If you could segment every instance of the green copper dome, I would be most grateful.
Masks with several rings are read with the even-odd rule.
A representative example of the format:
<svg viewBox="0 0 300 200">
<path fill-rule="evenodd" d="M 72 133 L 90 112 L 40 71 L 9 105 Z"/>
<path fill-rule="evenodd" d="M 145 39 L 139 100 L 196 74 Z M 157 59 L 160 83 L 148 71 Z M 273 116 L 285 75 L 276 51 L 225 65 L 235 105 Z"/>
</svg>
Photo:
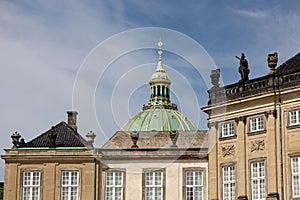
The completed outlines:
<svg viewBox="0 0 300 200">
<path fill-rule="evenodd" d="M 159 108 L 148 109 L 139 113 L 129 120 L 121 129 L 121 131 L 174 131 L 172 130 L 181 131 L 193 131 L 198 130 L 198 129 L 191 120 L 176 110 L 168 109 L 163 108 L 165 107 L 161 107 Z"/>
<path fill-rule="evenodd" d="M 160 49 L 158 52 L 159 56 L 159 60 L 156 69 L 149 82 L 150 86 L 150 101 L 143 105 L 143 111 L 139 113 L 129 120 L 119 131 L 194 131 L 198 129 L 192 121 L 182 114 L 177 110 L 177 105 L 170 101 L 170 86 L 171 82 L 168 77 L 163 67 L 162 62 L 162 48 L 163 43 L 159 41 L 158 45 Z"/>
</svg>

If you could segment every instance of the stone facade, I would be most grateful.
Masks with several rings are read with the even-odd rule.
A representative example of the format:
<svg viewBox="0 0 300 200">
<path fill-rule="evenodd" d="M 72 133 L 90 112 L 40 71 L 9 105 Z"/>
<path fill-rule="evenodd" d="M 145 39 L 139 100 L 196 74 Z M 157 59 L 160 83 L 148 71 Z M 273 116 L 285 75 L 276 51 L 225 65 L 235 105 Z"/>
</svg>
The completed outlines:
<svg viewBox="0 0 300 200">
<path fill-rule="evenodd" d="M 277 53 L 269 54 L 268 60 L 271 71 L 268 75 L 254 79 L 249 79 L 247 74 L 242 76 L 239 82 L 221 87 L 219 84 L 220 70 L 214 70 L 211 76 L 213 85 L 209 92 L 209 104 L 201 109 L 208 114 L 208 131 L 185 129 L 164 131 L 154 130 L 148 131 L 122 130 L 115 133 L 102 148 L 93 147 L 94 133 L 89 133 L 86 140 L 77 132 L 76 117 L 78 113 L 74 111 L 68 112 L 68 123 L 62 122 L 30 141 L 26 143 L 17 132 L 12 135 L 13 147 L 5 149 L 6 154 L 0 157 L 5 160 L 5 185 L 4 200 L 19 200 L 27 196 L 30 200 L 34 196 L 42 200 L 62 199 L 62 197 L 75 195 L 77 200 L 108 199 L 144 199 L 148 195 L 156 195 L 164 199 L 176 200 L 187 199 L 188 194 L 193 200 L 197 194 L 203 199 L 280 199 L 300 199 L 300 80 L 300 53 L 295 56 L 276 69 Z M 246 62 L 245 55 L 240 58 L 240 66 L 244 66 Z M 185 118 L 178 118 L 181 123 L 186 122 Z"/>
<path fill-rule="evenodd" d="M 94 195 L 98 196 L 98 192 L 94 194 L 94 188 L 97 192 L 99 188 L 99 173 L 97 173 L 100 169 L 99 161 L 93 156 L 92 151 L 84 148 L 46 149 L 36 149 L 6 150 L 6 155 L 2 157 L 5 161 L 5 191 L 4 199 L 22 199 L 22 189 L 24 189 L 24 179 L 22 176 L 24 172 L 31 171 L 37 171 L 41 173 L 41 177 L 40 178 L 41 182 L 39 186 L 40 188 L 40 199 L 47 200 L 60 199 L 61 189 L 61 181 L 62 171 L 79 171 L 79 194 L 82 199 L 93 199 Z"/>
<path fill-rule="evenodd" d="M 215 188 L 210 190 L 210 199 L 223 199 L 228 195 L 240 199 L 276 199 L 282 196 L 286 199 L 299 199 L 299 186 L 297 182 L 298 158 L 300 154 L 300 142 L 298 112 L 300 108 L 300 82 L 298 77 L 300 77 L 300 53 L 283 64 L 275 71 L 272 67 L 272 72 L 265 76 L 250 80 L 243 80 L 237 83 L 221 87 L 213 87 L 209 92 L 210 97 L 208 105 L 201 109 L 209 115 L 208 121 L 209 127 L 208 133 L 210 142 L 209 163 L 209 188 Z M 226 173 L 228 169 L 226 165 L 232 166 L 231 170 L 234 174 L 229 186 Z M 228 187 L 232 192 L 227 191 Z"/>
</svg>

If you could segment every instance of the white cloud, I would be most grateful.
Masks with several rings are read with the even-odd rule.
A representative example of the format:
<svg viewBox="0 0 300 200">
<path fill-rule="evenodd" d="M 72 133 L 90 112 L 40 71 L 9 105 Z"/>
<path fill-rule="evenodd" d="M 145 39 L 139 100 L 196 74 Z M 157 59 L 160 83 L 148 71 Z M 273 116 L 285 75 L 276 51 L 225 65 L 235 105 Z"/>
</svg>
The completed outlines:
<svg viewBox="0 0 300 200">
<path fill-rule="evenodd" d="M 261 19 L 269 17 L 270 15 L 267 11 L 263 10 L 248 10 L 236 9 L 231 10 L 236 14 L 243 17 L 255 18 L 256 19 Z"/>
<path fill-rule="evenodd" d="M 172 2 L 161 2 L 157 3 L 136 1 L 131 5 L 122 1 L 115 1 L 111 3 L 104 1 L 96 1 L 89 4 L 82 1 L 45 1 L 41 0 L 32 2 L 2 1 L 0 16 L 0 69 L 0 89 L 1 93 L 0 114 L 2 139 L 0 145 L 3 149 L 11 146 L 10 135 L 17 129 L 28 141 L 60 121 L 66 119 L 65 111 L 71 109 L 73 87 L 76 73 L 80 65 L 91 49 L 112 35 L 138 25 L 174 27 L 178 31 L 182 30 L 186 34 L 194 34 L 197 41 L 203 41 L 211 50 L 212 58 L 222 70 L 230 74 L 229 81 L 235 81 L 233 73 L 239 76 L 236 68 L 238 64 L 234 57 L 244 50 L 249 61 L 251 73 L 255 76 L 265 74 L 261 67 L 265 64 L 266 54 L 278 50 L 280 60 L 284 61 L 299 50 L 296 42 L 300 40 L 299 17 L 298 13 L 281 12 L 272 8 L 263 10 L 256 7 L 247 10 L 239 8 L 233 10 L 234 20 L 220 9 L 212 17 L 211 8 L 198 2 L 194 4 L 187 4 L 184 0 L 179 5 Z M 98 85 L 90 82 L 89 78 L 96 72 L 98 68 L 94 68 L 86 74 L 83 86 L 85 93 L 77 100 L 87 102 L 95 99 L 99 105 L 109 106 L 105 95 L 110 95 L 116 83 L 122 75 L 134 67 L 147 63 L 156 62 L 156 53 L 149 58 L 149 52 L 144 52 L 135 57 L 128 55 L 112 64 L 113 70 L 106 74 L 110 76 L 104 86 L 109 86 L 107 90 L 99 90 Z M 207 71 L 202 75 L 209 81 L 209 70 L 215 66 L 210 59 L 206 59 L 195 51 L 196 46 L 187 46 L 176 38 L 171 38 L 168 34 L 154 33 L 148 39 L 144 36 L 143 41 L 149 46 L 154 47 L 154 43 L 161 37 L 167 41 L 165 47 L 171 49 L 179 49 L 175 53 L 190 61 L 196 66 L 203 67 Z M 78 122 L 79 129 L 84 136 L 90 129 L 97 133 L 96 144 L 108 138 L 101 137 L 99 128 L 93 126 L 95 113 L 86 113 L 79 111 Z M 109 56 L 113 55 L 134 44 L 141 36 L 136 38 L 126 39 L 118 43 L 110 44 L 109 51 Z M 178 96 L 179 101 L 192 104 L 191 99 L 179 96 L 187 84 L 171 85 Z M 124 104 L 122 97 L 126 92 L 125 88 L 117 95 L 114 104 L 127 107 L 133 101 L 127 98 Z M 138 84 L 132 90 L 140 87 L 146 74 L 140 75 L 140 71 L 135 71 L 122 78 L 140 77 Z M 101 120 L 114 130 L 117 125 L 111 118 L 105 118 L 104 112 Z M 93 61 L 96 67 L 116 57 L 100 57 Z M 170 62 L 166 59 L 166 65 L 173 67 L 178 62 L 174 59 Z M 188 116 L 190 111 L 195 107 L 184 108 L 183 113 Z M 121 118 L 119 123 L 126 121 L 129 112 L 125 110 L 126 116 Z M 252 41 L 243 41 L 240 36 L 248 36 Z M 223 18 L 233 22 L 222 26 Z M 148 97 L 139 96 L 138 103 L 143 98 L 148 102 Z M 141 105 L 134 105 L 137 111 L 141 109 Z M 0 171 L 3 171 L 3 161 L 0 162 Z M 190 83 L 197 84 L 196 80 L 191 79 Z M 226 27 L 223 29 L 213 29 L 213 27 Z M 216 52 L 220 45 L 222 52 Z M 0 182 L 3 178 L 3 173 L 0 173 Z M 243 33 L 245 26 L 250 27 Z M 86 93 L 96 95 L 91 97 Z M 209 6 L 215 7 L 214 2 Z M 186 5 L 187 9 L 179 6 Z M 219 30 L 214 34 L 212 30 Z M 205 96 L 203 101 L 208 101 Z M 212 34 L 219 38 L 213 38 Z M 212 40 L 218 41 L 212 44 Z M 131 87 L 135 83 L 129 83 Z"/>
</svg>

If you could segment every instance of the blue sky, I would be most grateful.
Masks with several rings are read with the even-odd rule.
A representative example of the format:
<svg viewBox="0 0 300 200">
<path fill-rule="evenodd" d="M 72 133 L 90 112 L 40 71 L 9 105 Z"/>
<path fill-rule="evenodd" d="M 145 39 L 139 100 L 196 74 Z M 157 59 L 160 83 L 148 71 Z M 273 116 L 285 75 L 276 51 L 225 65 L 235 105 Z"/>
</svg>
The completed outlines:
<svg viewBox="0 0 300 200">
<path fill-rule="evenodd" d="M 250 79 L 267 74 L 269 70 L 266 62 L 267 54 L 275 51 L 279 52 L 279 65 L 299 52 L 300 30 L 300 2 L 296 0 L 282 1 L 243 0 L 237 1 L 184 0 L 168 1 L 143 1 L 139 0 L 123 1 L 95 1 L 55 0 L 51 1 L 39 0 L 26 1 L 2 0 L 0 4 L 0 64 L 1 68 L 0 79 L 1 101 L 0 105 L 1 135 L 0 149 L 11 147 L 10 135 L 15 131 L 19 131 L 26 141 L 30 140 L 59 122 L 66 119 L 65 111 L 75 108 L 74 102 L 93 102 L 94 113 L 87 113 L 83 110 L 79 110 L 78 124 L 80 133 L 84 135 L 91 130 L 97 132 L 96 145 L 100 146 L 111 135 L 129 118 L 141 110 L 141 104 L 148 101 L 148 81 L 157 61 L 155 42 L 160 38 L 166 42 L 164 56 L 165 67 L 172 81 L 173 101 L 179 104 L 182 112 L 196 122 L 201 129 L 205 128 L 205 115 L 200 113 L 200 107 L 205 106 L 208 99 L 206 92 L 208 86 L 189 61 L 175 52 L 167 51 L 170 47 L 188 51 L 187 55 L 192 52 L 180 45 L 180 41 L 173 40 L 162 33 L 154 33 L 149 38 L 150 47 L 131 51 L 116 58 L 94 86 L 84 85 L 84 91 L 92 91 L 94 96 L 74 96 L 74 86 L 78 77 L 88 83 L 89 76 L 85 78 L 78 75 L 88 59 L 97 54 L 97 48 L 114 35 L 134 29 L 146 27 L 162 28 L 183 34 L 203 47 L 202 53 L 207 55 L 212 60 L 203 64 L 214 65 L 201 67 L 220 68 L 223 82 L 228 85 L 239 80 L 237 57 L 244 51 L 250 67 Z M 114 52 L 135 42 L 134 40 L 116 42 L 109 46 Z M 101 128 L 89 123 L 88 114 L 100 124 Z M 106 58 L 100 55 L 92 61 L 101 63 Z M 0 171 L 3 172 L 4 161 L 0 161 Z M 0 182 L 4 174 L 0 173 Z M 107 112 L 111 113 L 106 117 Z"/>
</svg>

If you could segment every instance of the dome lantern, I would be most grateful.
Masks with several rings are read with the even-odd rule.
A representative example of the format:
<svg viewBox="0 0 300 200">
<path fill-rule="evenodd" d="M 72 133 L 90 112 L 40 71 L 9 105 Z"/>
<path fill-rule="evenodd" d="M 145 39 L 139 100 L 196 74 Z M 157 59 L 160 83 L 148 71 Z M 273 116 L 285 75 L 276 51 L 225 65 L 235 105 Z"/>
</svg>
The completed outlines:
<svg viewBox="0 0 300 200">
<path fill-rule="evenodd" d="M 157 67 L 151 78 L 149 82 L 150 88 L 150 98 L 149 102 L 143 105 L 142 111 L 129 120 L 119 131 L 194 131 L 198 130 L 197 126 L 187 117 L 178 111 L 177 105 L 171 102 L 170 97 L 170 88 L 171 82 L 162 64 L 162 48 L 163 44 L 160 40 L 157 44 L 159 48 L 158 53 L 159 57 Z"/>
<path fill-rule="evenodd" d="M 150 86 L 150 102 L 153 103 L 170 103 L 170 86 L 171 82 L 168 77 L 162 63 L 162 56 L 163 52 L 162 50 L 163 42 L 159 41 L 157 44 L 159 48 L 158 53 L 159 57 L 157 65 L 157 67 L 149 82 Z"/>
</svg>

